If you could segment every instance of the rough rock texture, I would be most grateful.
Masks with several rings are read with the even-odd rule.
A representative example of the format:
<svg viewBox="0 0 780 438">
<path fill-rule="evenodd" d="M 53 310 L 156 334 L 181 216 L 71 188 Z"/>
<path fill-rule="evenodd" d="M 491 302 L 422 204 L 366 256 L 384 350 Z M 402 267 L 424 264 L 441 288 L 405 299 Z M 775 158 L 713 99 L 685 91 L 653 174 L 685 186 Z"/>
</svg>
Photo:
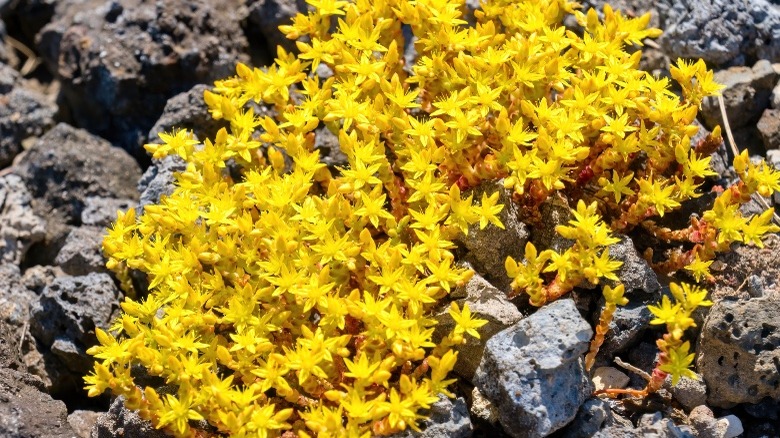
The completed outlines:
<svg viewBox="0 0 780 438">
<path fill-rule="evenodd" d="M 613 424 L 614 415 L 610 409 L 609 404 L 605 401 L 598 398 L 591 398 L 584 402 L 580 408 L 574 420 L 561 431 L 561 436 L 567 438 L 589 438 L 594 436 L 603 426 Z"/>
<path fill-rule="evenodd" d="M 114 313 L 117 309 L 121 294 L 108 274 L 93 273 L 85 276 L 56 278 L 43 292 L 39 301 L 33 305 L 31 312 L 30 331 L 43 346 L 50 348 L 52 353 L 70 370 L 77 373 L 88 372 L 93 359 L 86 355 L 86 349 L 97 343 L 94 331 L 96 327 L 106 330 Z"/>
<path fill-rule="evenodd" d="M 502 180 L 490 183 L 484 183 L 465 195 L 472 195 L 474 202 L 481 202 L 483 194 L 490 195 L 498 191 L 499 195 L 498 203 L 505 206 L 498 216 L 504 226 L 503 230 L 492 224 L 488 223 L 481 231 L 478 223 L 469 227 L 468 235 L 459 237 L 468 251 L 465 259 L 473 265 L 474 269 L 499 288 L 508 292 L 511 279 L 507 276 L 505 268 L 505 261 L 508 256 L 512 256 L 516 261 L 523 260 L 524 248 L 529 236 L 526 225 L 520 221 L 520 206 L 512 201 L 512 195 L 511 191 L 503 187 Z"/>
<path fill-rule="evenodd" d="M 12 90 L 19 79 L 19 73 L 15 69 L 4 63 L 0 62 L 0 94 L 6 94 Z"/>
<path fill-rule="evenodd" d="M 647 329 L 653 317 L 647 308 L 648 304 L 656 304 L 660 298 L 660 294 L 635 293 L 628 295 L 629 303 L 624 306 L 618 306 L 609 325 L 609 330 L 597 356 L 598 364 L 608 364 L 615 355 L 624 351 L 639 341 Z M 604 300 L 602 296 L 599 301 L 599 308 L 603 308 Z M 595 314 L 595 318 L 600 317 Z"/>
<path fill-rule="evenodd" d="M 137 158 L 146 158 L 142 146 L 150 129 L 163 111 L 168 98 L 185 91 L 198 84 L 229 76 L 234 70 L 235 62 L 248 60 L 243 54 L 247 44 L 239 25 L 245 14 L 238 1 L 229 0 L 218 5 L 204 0 L 159 2 L 151 0 L 104 1 L 100 0 L 69 0 L 57 5 L 53 20 L 38 35 L 38 47 L 44 59 L 61 81 L 63 94 L 77 124 L 122 146 Z"/>
<path fill-rule="evenodd" d="M 8 323 L 15 329 L 21 330 L 21 327 L 29 320 L 29 306 L 36 298 L 35 293 L 24 286 L 18 266 L 10 264 L 2 264 L 0 267 L 0 319 Z M 14 342 L 18 342 L 17 338 Z"/>
<path fill-rule="evenodd" d="M 777 74 L 767 60 L 760 60 L 752 68 L 739 66 L 717 71 L 714 76 L 714 81 L 725 85 L 722 93 L 731 128 L 735 130 L 746 126 L 757 121 L 763 112 L 769 105 L 771 93 L 777 78 Z M 710 129 L 717 125 L 722 125 L 720 110 L 717 99 L 710 97 L 703 100 L 702 109 L 700 115 L 706 127 Z"/>
<path fill-rule="evenodd" d="M 66 406 L 62 401 L 56 400 L 43 392 L 43 385 L 38 379 L 29 374 L 5 368 L 0 368 L 0 436 L 6 437 L 25 438 L 44 437 L 49 438 L 71 438 L 78 436 L 68 423 Z"/>
<path fill-rule="evenodd" d="M 464 399 L 460 397 L 454 401 L 445 396 L 441 395 L 439 401 L 433 404 L 428 414 L 429 418 L 420 422 L 419 427 L 423 430 L 420 432 L 416 432 L 410 429 L 398 434 L 391 435 L 392 438 L 438 438 L 442 437 L 453 438 L 467 438 L 472 436 L 473 429 L 469 415 L 469 411 Z"/>
<path fill-rule="evenodd" d="M 18 345 L 19 339 L 18 329 L 7 322 L 4 318 L 0 318 L 0 368 L 22 369 L 23 365 L 20 354 Z"/>
<path fill-rule="evenodd" d="M 92 438 L 114 438 L 118 436 L 125 438 L 166 438 L 169 436 L 160 430 L 154 428 L 151 423 L 140 418 L 136 412 L 128 410 L 124 405 L 124 397 L 120 396 L 111 404 L 109 411 L 99 417 L 91 434 Z"/>
<path fill-rule="evenodd" d="M 739 245 L 729 253 L 719 256 L 718 260 L 723 263 L 724 268 L 715 273 L 716 279 L 715 285 L 710 289 L 712 299 L 716 301 L 726 297 L 744 299 L 748 299 L 752 296 L 766 296 L 780 293 L 780 245 L 780 236 L 774 234 L 766 237 L 764 241 L 764 249 Z"/>
<path fill-rule="evenodd" d="M 770 100 L 770 107 L 773 109 L 780 109 L 780 83 L 778 83 L 773 89 L 772 94 Z"/>
<path fill-rule="evenodd" d="M 120 199 L 97 197 L 87 197 L 84 201 L 84 207 L 81 214 L 81 222 L 83 226 L 96 226 L 103 229 L 111 225 L 116 219 L 117 215 L 117 211 L 126 211 L 131 207 L 135 205 L 136 201 L 129 199 Z"/>
<path fill-rule="evenodd" d="M 500 422 L 507 433 L 514 437 L 542 437 L 560 429 L 574 418 L 580 406 L 588 397 L 592 389 L 583 365 L 582 355 L 587 351 L 592 332 L 590 326 L 583 320 L 571 299 L 561 299 L 542 307 L 539 311 L 511 327 L 496 334 L 488 341 L 480 364 L 475 373 L 474 384 L 498 409 Z"/>
<path fill-rule="evenodd" d="M 665 383 L 665 387 L 669 388 L 674 398 L 687 410 L 691 410 L 697 406 L 705 404 L 707 395 L 707 387 L 703 379 L 692 379 L 688 377 L 682 377 L 675 386 L 671 386 L 671 377 L 668 377 Z"/>
<path fill-rule="evenodd" d="M 56 257 L 54 263 L 62 269 L 67 274 L 76 276 L 88 274 L 92 272 L 108 272 L 101 251 L 101 246 L 105 230 L 104 228 L 91 226 L 84 226 L 73 229 L 68 235 L 63 246 Z"/>
<path fill-rule="evenodd" d="M 634 291 L 642 292 L 651 294 L 657 292 L 660 288 L 657 276 L 645 259 L 641 257 L 634 245 L 633 241 L 626 236 L 620 235 L 616 235 L 621 241 L 609 247 L 609 252 L 610 258 L 622 262 L 622 266 L 618 270 L 617 275 L 625 287 L 627 293 Z"/>
<path fill-rule="evenodd" d="M 141 175 L 139 165 L 126 152 L 83 130 L 61 123 L 42 136 L 27 152 L 19 163 L 17 171 L 36 200 L 34 206 L 37 213 L 47 218 L 46 241 L 46 252 L 39 255 L 38 263 L 49 264 L 59 251 L 72 226 L 79 226 L 87 198 L 98 197 L 121 199 L 137 199 L 135 185 Z"/>
<path fill-rule="evenodd" d="M 780 303 L 780 297 L 774 296 L 741 301 L 725 300 L 715 303 L 702 329 L 697 360 L 697 369 L 705 379 L 709 390 L 708 401 L 710 405 L 718 407 L 731 407 L 739 403 L 757 403 L 765 397 L 780 399 L 780 378 L 777 367 L 780 362 Z"/>
<path fill-rule="evenodd" d="M 688 417 L 693 433 L 699 438 L 721 438 L 718 429 L 717 421 L 714 417 L 712 410 L 705 405 L 699 405 L 692 409 Z"/>
<path fill-rule="evenodd" d="M 39 136 L 54 125 L 54 117 L 57 110 L 56 106 L 48 102 L 45 96 L 33 90 L 16 87 L 7 94 L 0 94 L 0 168 L 10 165 L 15 157 L 22 151 L 22 139 Z"/>
<path fill-rule="evenodd" d="M 470 404 L 471 404 L 470 413 L 473 419 L 477 421 L 481 421 L 489 424 L 493 426 L 497 425 L 499 421 L 499 414 L 492 402 L 484 397 L 477 387 L 472 388 Z"/>
<path fill-rule="evenodd" d="M 679 58 L 703 58 L 709 66 L 725 65 L 742 65 L 751 60 L 760 59 L 767 59 L 773 62 L 780 60 L 780 17 L 777 1 L 753 0 L 746 2 L 735 2 L 728 0 L 691 0 L 683 2 L 675 0 L 660 0 L 653 2 L 642 0 L 585 0 L 583 10 L 593 6 L 599 10 L 608 2 L 614 9 L 629 12 L 636 16 L 650 11 L 652 15 L 650 25 L 665 30 L 660 40 L 664 53 L 672 60 Z"/>
<path fill-rule="evenodd" d="M 46 345 L 51 345 L 58 336 L 63 336 L 86 345 L 94 338 L 94 327 L 107 328 L 113 312 L 118 306 L 120 294 L 108 274 L 93 273 L 85 276 L 56 278 L 42 293 L 39 303 L 32 308 L 33 318 L 31 325 L 31 332 Z"/>
<path fill-rule="evenodd" d="M 710 65 L 740 65 L 751 59 L 767 59 L 773 62 L 780 60 L 780 12 L 777 7 L 764 0 L 753 0 L 746 2 L 723 0 L 697 0 L 682 2 L 671 0 L 663 0 L 656 3 L 660 15 L 665 16 L 661 23 L 665 31 L 661 41 L 662 46 L 671 59 L 684 58 L 702 58 Z"/>
<path fill-rule="evenodd" d="M 11 174 L 0 177 L 0 263 L 7 263 L 19 265 L 32 245 L 43 240 L 45 236 L 45 227 L 46 223 L 34 210 L 32 203 L 32 197 L 22 179 L 16 175 Z"/>
<path fill-rule="evenodd" d="M 456 347 L 459 355 L 454 371 L 469 380 L 473 377 L 475 371 L 480 362 L 486 342 L 496 333 L 518 322 L 522 317 L 516 306 L 507 299 L 505 293 L 497 289 L 476 273 L 464 287 L 456 288 L 450 295 L 462 309 L 466 302 L 472 312 L 478 314 L 480 318 L 484 319 L 489 322 L 477 330 L 480 335 L 480 339 L 476 339 L 470 336 L 466 336 L 466 343 Z M 450 304 L 445 302 L 435 314 L 438 324 L 433 336 L 433 340 L 440 340 L 445 334 L 450 332 L 455 324 L 448 312 Z"/>
<path fill-rule="evenodd" d="M 764 147 L 768 150 L 773 149 L 780 149 L 780 110 L 776 109 L 769 109 L 764 111 L 757 125 L 758 130 L 764 143 Z"/>
<path fill-rule="evenodd" d="M 139 204 L 141 208 L 146 205 L 158 203 L 162 195 L 169 195 L 173 193 L 174 189 L 174 174 L 186 170 L 186 163 L 178 155 L 170 155 L 160 160 L 155 160 L 152 166 L 149 167 L 138 182 L 137 189 L 141 194 Z M 136 211 L 139 216 L 141 211 Z"/>
<path fill-rule="evenodd" d="M 269 53 L 272 60 L 276 55 L 276 47 L 280 45 L 289 52 L 297 52 L 295 41 L 287 39 L 277 28 L 281 25 L 290 25 L 293 17 L 299 12 L 306 13 L 308 4 L 303 0 L 247 0 L 248 16 L 246 32 L 253 45 L 261 45 L 264 41 L 268 55 Z"/>
<path fill-rule="evenodd" d="M 65 276 L 64 272 L 57 266 L 46 266 L 36 265 L 26 269 L 22 277 L 22 283 L 26 288 L 39 294 L 58 277 Z"/>
<path fill-rule="evenodd" d="M 162 132 L 168 133 L 173 129 L 186 129 L 193 132 L 198 139 L 202 141 L 207 138 L 213 139 L 220 128 L 227 125 L 224 121 L 217 121 L 212 118 L 204 101 L 204 91 L 211 89 L 209 85 L 199 84 L 189 90 L 175 96 L 168 100 L 162 114 L 151 129 L 148 135 L 149 143 L 160 142 L 158 134 Z"/>
<path fill-rule="evenodd" d="M 95 427 L 98 417 L 103 414 L 95 411 L 83 410 L 76 410 L 68 415 L 68 422 L 80 438 L 90 438 L 92 429 Z"/>
</svg>

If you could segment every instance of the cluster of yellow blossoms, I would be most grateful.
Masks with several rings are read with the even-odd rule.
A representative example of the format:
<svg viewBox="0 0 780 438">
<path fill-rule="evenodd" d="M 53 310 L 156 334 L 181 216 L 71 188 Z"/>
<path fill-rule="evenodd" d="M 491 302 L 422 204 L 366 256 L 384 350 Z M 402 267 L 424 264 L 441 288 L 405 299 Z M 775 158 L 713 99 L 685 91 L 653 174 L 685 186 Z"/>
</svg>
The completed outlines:
<svg viewBox="0 0 780 438">
<path fill-rule="evenodd" d="M 466 306 L 449 308 L 456 328 L 434 343 L 431 307 L 473 274 L 455 264 L 454 239 L 474 226 L 500 225 L 498 193 L 473 200 L 466 189 L 499 178 L 531 212 L 550 195 L 581 203 L 571 227 L 558 227 L 580 244 L 565 254 L 546 253 L 532 277 L 514 284 L 533 284 L 537 304 L 561 295 L 582 279 L 612 278 L 618 265 L 606 256 L 604 247 L 614 241 L 609 230 L 626 231 L 647 219 L 678 207 L 710 173 L 708 154 L 689 145 L 700 100 L 720 89 L 702 63 L 679 62 L 671 71 L 682 87 L 682 98 L 669 91 L 669 82 L 638 70 L 641 52 L 628 49 L 660 31 L 646 28 L 649 16 L 628 19 L 606 7 L 601 21 L 594 10 L 584 14 L 566 0 L 491 1 L 475 12 L 476 25 L 466 26 L 463 0 L 306 0 L 312 9 L 280 29 L 298 44 L 298 56 L 279 49 L 274 65 L 264 70 L 238 64 L 237 76 L 219 81 L 204 97 L 214 117 L 230 123 L 212 139 L 197 139 L 184 130 L 161 136 L 165 143 L 146 146 L 156 159 L 174 153 L 186 160 L 186 170 L 177 176 L 176 191 L 136 217 L 133 210 L 120 215 L 103 243 L 109 266 L 120 277 L 130 297 L 121 304 L 123 312 L 108 332 L 97 330 L 99 344 L 89 350 L 98 360 L 87 380 L 90 396 L 109 390 L 126 397 L 126 405 L 154 423 L 184 437 L 195 433 L 191 421 L 206 420 L 217 432 L 234 436 L 368 436 L 412 428 L 447 386 L 457 355 L 452 349 L 483 325 Z M 349 165 L 327 169 L 314 146 L 318 128 L 335 134 Z M 138 366 L 165 382 L 168 394 L 135 385 Z M 133 296 L 129 271 L 139 270 L 149 278 L 149 295 Z M 258 116 L 252 108 L 258 103 L 274 106 L 277 118 Z M 414 43 L 416 64 L 405 65 L 403 50 Z M 561 21 L 572 13 L 582 28 L 568 31 Z M 313 72 L 322 63 L 334 73 L 325 80 Z M 515 277 L 524 265 L 506 263 Z M 559 276 L 545 286 L 545 272 Z M 778 177 L 767 173 L 774 191 Z M 405 26 L 416 38 L 405 40 Z"/>
</svg>

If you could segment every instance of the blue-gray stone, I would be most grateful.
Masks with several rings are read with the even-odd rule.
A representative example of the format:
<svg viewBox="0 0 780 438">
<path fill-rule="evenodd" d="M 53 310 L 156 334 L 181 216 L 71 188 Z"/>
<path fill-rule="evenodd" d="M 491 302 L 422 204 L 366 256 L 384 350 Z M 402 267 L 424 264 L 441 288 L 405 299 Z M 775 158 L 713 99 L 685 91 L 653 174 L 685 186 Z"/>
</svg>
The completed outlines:
<svg viewBox="0 0 780 438">
<path fill-rule="evenodd" d="M 584 368 L 582 356 L 587 351 L 593 330 L 580 315 L 572 299 L 567 298 L 548 304 L 532 315 L 509 328 L 498 333 L 489 340 L 474 379 L 475 386 L 495 405 L 499 413 L 499 420 L 506 432 L 513 437 L 541 437 L 546 436 L 561 428 L 574 419 L 579 408 L 592 392 L 592 387 Z"/>
</svg>

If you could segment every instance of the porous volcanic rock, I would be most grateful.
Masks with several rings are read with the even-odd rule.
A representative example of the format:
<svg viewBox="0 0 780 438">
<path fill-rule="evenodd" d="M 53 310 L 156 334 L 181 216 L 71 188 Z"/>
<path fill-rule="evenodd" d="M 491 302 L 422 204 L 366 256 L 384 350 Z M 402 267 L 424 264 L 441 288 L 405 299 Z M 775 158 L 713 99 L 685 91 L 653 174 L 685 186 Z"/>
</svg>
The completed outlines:
<svg viewBox="0 0 780 438">
<path fill-rule="evenodd" d="M 757 403 L 766 397 L 773 399 L 780 399 L 780 377 L 777 370 L 777 365 L 780 361 L 780 297 L 773 295 L 768 297 L 755 298 L 747 300 L 721 300 L 713 306 L 703 326 L 698 350 L 697 369 L 706 381 L 708 389 L 708 401 L 711 406 L 728 408 L 740 403 Z"/>
<path fill-rule="evenodd" d="M 72 227 L 80 224 L 87 198 L 98 197 L 120 199 L 137 199 L 138 195 L 135 186 L 141 175 L 140 169 L 135 160 L 124 151 L 85 131 L 60 123 L 38 140 L 24 155 L 16 169 L 35 200 L 33 206 L 37 214 L 47 218 L 46 242 L 36 261 L 42 264 L 50 264 L 60 249 Z"/>
<path fill-rule="evenodd" d="M 499 420 L 505 431 L 512 437 L 544 437 L 561 428 L 574 419 L 579 408 L 592 392 L 590 381 L 584 369 L 583 355 L 587 351 L 592 329 L 580 315 L 572 299 L 565 298 L 546 305 L 530 316 L 496 334 L 488 341 L 480 364 L 475 373 L 474 384 L 486 398 L 494 404 L 499 413 Z"/>
<path fill-rule="evenodd" d="M 40 136 L 54 125 L 54 117 L 57 110 L 56 106 L 48 102 L 47 97 L 36 91 L 20 87 L 16 87 L 6 94 L 0 94 L 0 168 L 10 165 L 15 157 L 23 150 L 22 141 L 27 138 Z"/>
<path fill-rule="evenodd" d="M 229 0 L 218 5 L 205 0 L 174 0 L 162 2 L 152 0 L 86 1 L 68 0 L 57 6 L 52 22 L 46 25 L 38 35 L 38 47 L 48 65 L 61 81 L 63 94 L 77 125 L 120 145 L 140 160 L 148 160 L 142 146 L 149 131 L 162 113 L 168 99 L 201 83 L 207 83 L 233 74 L 237 61 L 246 61 L 246 40 L 239 26 L 246 13 L 239 0 Z"/>
<path fill-rule="evenodd" d="M 156 428 L 148 421 L 144 420 L 135 412 L 127 409 L 124 404 L 124 396 L 119 396 L 113 402 L 109 410 L 98 418 L 92 432 L 92 438 L 115 438 L 118 436 L 125 438 L 166 438 L 169 436 L 164 432 Z"/>
<path fill-rule="evenodd" d="M 0 263 L 8 263 L 18 266 L 24 258 L 27 252 L 32 245 L 43 240 L 45 236 L 45 229 L 46 221 L 34 211 L 31 195 L 20 176 L 12 174 L 0 176 Z"/>
<path fill-rule="evenodd" d="M 40 437 L 53 438 L 74 438 L 76 434 L 67 421 L 67 410 L 65 404 L 59 400 L 55 400 L 45 392 L 41 381 L 30 374 L 6 368 L 0 368 L 0 436 L 26 438 Z"/>
</svg>

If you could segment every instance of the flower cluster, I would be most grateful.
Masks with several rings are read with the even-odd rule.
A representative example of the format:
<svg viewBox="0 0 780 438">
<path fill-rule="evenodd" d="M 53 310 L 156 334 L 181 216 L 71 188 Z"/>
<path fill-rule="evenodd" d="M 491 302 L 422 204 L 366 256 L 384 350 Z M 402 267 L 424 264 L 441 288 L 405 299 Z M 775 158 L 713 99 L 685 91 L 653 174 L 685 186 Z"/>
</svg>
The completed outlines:
<svg viewBox="0 0 780 438">
<path fill-rule="evenodd" d="M 506 261 L 516 292 L 527 292 L 537 306 L 563 295 L 584 280 L 614 279 L 619 263 L 610 259 L 605 247 L 616 242 L 613 232 L 628 232 L 698 196 L 697 189 L 710 174 L 709 155 L 720 140 L 717 129 L 700 147 L 691 147 L 700 100 L 720 90 L 703 63 L 679 61 L 671 72 L 682 88 L 682 97 L 669 91 L 669 81 L 638 70 L 641 53 L 630 48 L 661 32 L 646 28 L 650 16 L 629 19 L 605 6 L 603 21 L 593 10 L 583 13 L 569 0 L 497 0 L 480 5 L 473 27 L 463 21 L 464 0 L 306 0 L 313 8 L 279 29 L 297 41 L 298 55 L 279 49 L 274 64 L 265 70 L 238 64 L 236 76 L 219 81 L 203 96 L 213 117 L 230 124 L 212 139 L 198 139 L 185 130 L 161 135 L 163 143 L 146 146 L 155 159 L 175 153 L 186 161 L 186 169 L 177 175 L 175 192 L 136 216 L 133 210 L 119 215 L 103 244 L 108 263 L 130 296 L 121 304 L 123 312 L 108 331 L 96 330 L 99 344 L 88 351 L 98 360 L 86 383 L 91 396 L 108 390 L 126 396 L 126 406 L 182 437 L 193 434 L 192 421 L 207 421 L 217 432 L 234 436 L 368 436 L 412 428 L 452 380 L 446 379 L 457 358 L 455 348 L 484 324 L 465 306 L 450 306 L 455 329 L 434 342 L 432 308 L 473 274 L 455 263 L 455 239 L 475 227 L 502 226 L 497 192 L 474 200 L 468 189 L 488 180 L 502 180 L 525 208 L 525 221 L 534 225 L 536 207 L 553 195 L 575 206 L 573 221 L 556 229 L 575 244 L 563 253 L 526 246 L 525 262 Z M 714 208 L 730 212 L 754 192 L 764 195 L 778 188 L 777 172 L 739 161 L 743 184 Z M 772 229 L 764 215 L 731 232 L 733 224 L 715 212 L 694 223 L 718 241 L 754 242 Z M 324 135 L 335 136 L 348 164 L 330 168 L 323 164 L 315 140 Z M 698 273 L 721 247 L 698 244 L 695 260 L 677 257 Z M 138 369 L 166 384 L 164 397 L 153 386 L 139 387 Z M 131 269 L 147 275 L 148 291 L 132 291 Z M 624 302 L 622 285 L 604 291 L 611 309 Z M 582 29 L 566 29 L 562 20 L 572 13 Z M 257 115 L 257 104 L 272 106 L 275 117 Z M 408 66 L 404 52 L 414 48 L 417 62 Z M 692 242 L 702 238 L 690 230 L 680 235 Z"/>
<path fill-rule="evenodd" d="M 669 286 L 674 303 L 665 294 L 658 306 L 652 305 L 647 307 L 655 317 L 650 323 L 654 325 L 666 325 L 666 333 L 656 343 L 660 351 L 657 361 L 646 387 L 640 390 L 632 389 L 607 389 L 600 392 L 612 396 L 620 394 L 629 394 L 642 397 L 656 391 L 661 388 L 667 376 L 671 376 L 672 385 L 676 385 L 682 377 L 698 379 L 697 375 L 690 369 L 695 355 L 690 352 L 690 341 L 683 341 L 684 334 L 688 329 L 696 326 L 692 314 L 696 309 L 713 305 L 711 301 L 706 299 L 707 291 L 697 286 L 685 283 L 678 284 L 673 282 Z"/>
</svg>

